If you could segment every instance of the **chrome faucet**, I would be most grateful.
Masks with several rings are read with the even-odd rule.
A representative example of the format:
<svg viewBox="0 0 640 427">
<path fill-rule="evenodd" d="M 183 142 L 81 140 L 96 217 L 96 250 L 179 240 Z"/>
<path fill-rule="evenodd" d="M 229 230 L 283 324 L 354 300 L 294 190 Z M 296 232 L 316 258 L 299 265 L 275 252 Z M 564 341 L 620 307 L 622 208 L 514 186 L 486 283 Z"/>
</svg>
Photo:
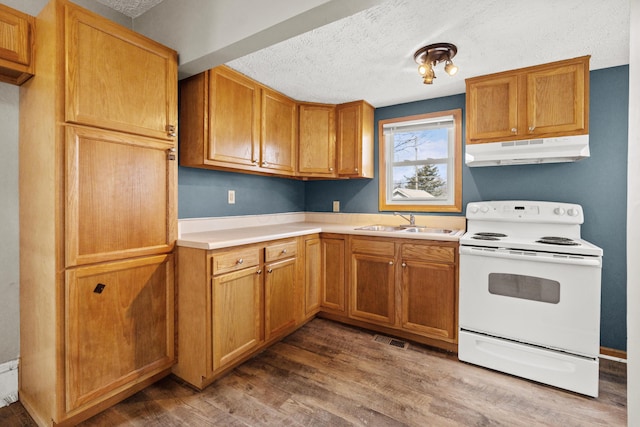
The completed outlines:
<svg viewBox="0 0 640 427">
<path fill-rule="evenodd" d="M 415 217 L 413 214 L 409 214 L 409 218 L 408 218 L 404 215 L 398 212 L 394 212 L 394 215 L 400 216 L 406 220 L 409 221 L 409 225 L 411 226 L 415 226 Z"/>
</svg>

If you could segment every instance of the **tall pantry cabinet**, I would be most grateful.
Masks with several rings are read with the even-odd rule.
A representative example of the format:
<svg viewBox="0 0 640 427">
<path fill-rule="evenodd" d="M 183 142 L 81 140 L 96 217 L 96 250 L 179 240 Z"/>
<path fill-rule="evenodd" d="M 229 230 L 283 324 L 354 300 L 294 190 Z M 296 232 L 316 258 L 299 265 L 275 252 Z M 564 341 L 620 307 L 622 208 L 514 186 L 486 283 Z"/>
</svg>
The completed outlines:
<svg viewBox="0 0 640 427">
<path fill-rule="evenodd" d="M 174 247 L 177 234 L 176 187 L 177 53 L 65 0 L 52 0 L 37 17 L 35 40 L 35 76 L 20 87 L 20 258 L 21 350 L 19 386 L 20 400 L 39 425 L 75 425 L 168 374 L 174 361 Z"/>
</svg>

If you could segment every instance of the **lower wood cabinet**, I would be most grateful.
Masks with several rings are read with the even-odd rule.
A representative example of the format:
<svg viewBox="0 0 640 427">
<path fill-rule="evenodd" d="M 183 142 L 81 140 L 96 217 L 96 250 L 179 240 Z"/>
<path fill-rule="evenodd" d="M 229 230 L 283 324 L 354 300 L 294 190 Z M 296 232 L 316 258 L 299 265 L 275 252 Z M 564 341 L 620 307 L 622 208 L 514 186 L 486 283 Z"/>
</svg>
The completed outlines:
<svg viewBox="0 0 640 427">
<path fill-rule="evenodd" d="M 323 271 L 322 256 L 322 241 L 318 235 L 313 235 L 305 238 L 304 255 L 304 284 L 305 288 L 304 295 L 304 318 L 313 316 L 318 312 L 320 308 L 322 288 Z"/>
<path fill-rule="evenodd" d="M 303 293 L 299 246 L 304 243 L 301 237 L 216 250 L 206 250 L 183 247 L 178 248 L 179 265 L 177 298 L 178 312 L 177 328 L 178 362 L 173 368 L 174 374 L 197 388 L 202 389 L 224 373 L 271 343 L 291 332 L 303 322 Z"/>
<path fill-rule="evenodd" d="M 347 257 L 349 261 L 348 313 L 346 317 L 335 311 L 327 311 L 320 314 L 326 317 L 410 339 L 452 351 L 457 351 L 458 302 L 458 269 L 457 242 L 366 237 L 345 237 L 350 242 Z M 335 244 L 334 239 L 327 239 L 328 244 Z"/>
<path fill-rule="evenodd" d="M 346 303 L 347 299 L 346 288 L 346 271 L 345 267 L 346 257 L 346 237 L 343 235 L 331 234 L 323 234 L 321 240 L 321 270 L 322 274 L 321 281 L 321 311 L 345 315 L 347 311 Z"/>
</svg>

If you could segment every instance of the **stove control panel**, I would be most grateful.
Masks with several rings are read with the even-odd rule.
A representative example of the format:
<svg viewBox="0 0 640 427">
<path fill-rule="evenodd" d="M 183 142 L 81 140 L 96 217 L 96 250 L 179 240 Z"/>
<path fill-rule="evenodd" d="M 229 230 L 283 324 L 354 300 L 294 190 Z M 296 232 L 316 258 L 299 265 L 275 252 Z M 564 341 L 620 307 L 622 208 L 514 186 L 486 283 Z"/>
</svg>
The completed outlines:
<svg viewBox="0 0 640 427">
<path fill-rule="evenodd" d="M 581 206 L 575 204 L 555 202 L 533 201 L 487 201 L 483 202 L 474 202 L 467 205 L 466 215 L 468 219 L 477 220 L 503 221 L 518 222 L 530 222 L 574 224 L 582 224 L 584 219 Z"/>
</svg>

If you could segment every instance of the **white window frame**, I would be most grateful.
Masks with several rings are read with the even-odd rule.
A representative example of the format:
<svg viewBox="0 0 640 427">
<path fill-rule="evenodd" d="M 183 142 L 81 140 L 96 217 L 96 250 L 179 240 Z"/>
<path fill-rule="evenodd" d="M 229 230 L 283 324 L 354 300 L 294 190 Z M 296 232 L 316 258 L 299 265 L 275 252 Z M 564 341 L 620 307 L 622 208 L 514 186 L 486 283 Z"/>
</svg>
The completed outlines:
<svg viewBox="0 0 640 427">
<path fill-rule="evenodd" d="M 462 131 L 462 113 L 460 109 L 382 120 L 378 121 L 379 157 L 379 211 L 412 211 L 435 212 L 461 212 L 462 208 Z M 394 190 L 393 171 L 394 166 L 404 165 L 409 166 L 416 165 L 437 164 L 440 163 L 447 163 L 447 189 L 445 197 L 429 198 L 411 197 L 403 200 L 393 199 L 392 195 Z M 405 161 L 394 165 L 394 159 L 392 134 L 396 131 L 401 131 L 426 129 L 433 127 L 450 127 L 448 141 L 448 157 L 439 159 L 421 159 L 414 161 Z"/>
</svg>

